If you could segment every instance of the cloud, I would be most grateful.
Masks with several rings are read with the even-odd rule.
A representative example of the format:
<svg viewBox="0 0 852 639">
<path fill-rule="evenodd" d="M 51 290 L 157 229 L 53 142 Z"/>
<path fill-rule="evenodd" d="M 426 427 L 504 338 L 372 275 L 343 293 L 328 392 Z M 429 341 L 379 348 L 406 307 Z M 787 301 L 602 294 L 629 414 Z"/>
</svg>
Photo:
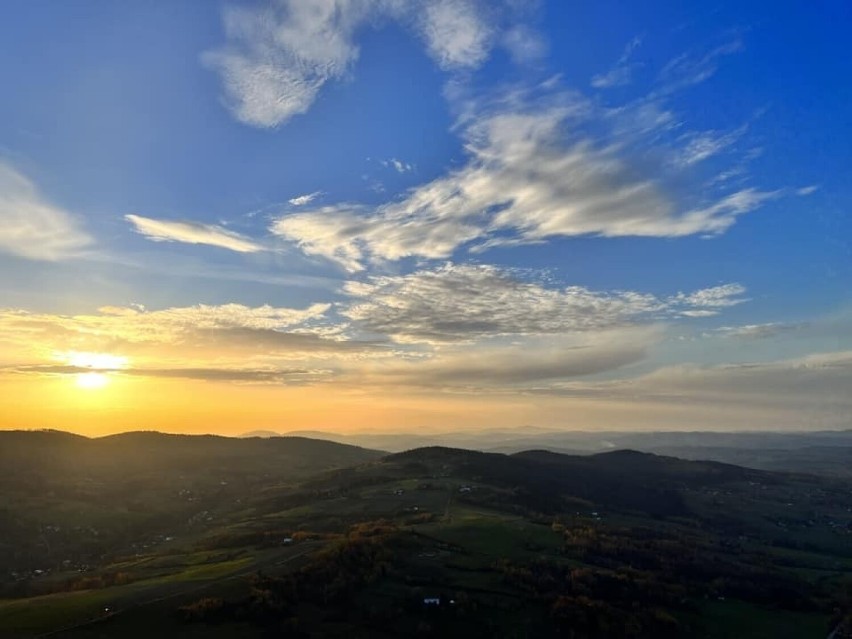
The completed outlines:
<svg viewBox="0 0 852 639">
<path fill-rule="evenodd" d="M 322 207 L 303 213 L 288 215 L 274 221 L 270 228 L 272 233 L 294 242 L 307 254 L 321 256 L 336 262 L 349 271 L 363 270 L 362 262 L 363 254 L 359 246 L 367 235 L 373 236 L 375 232 L 367 221 L 362 220 L 354 212 L 362 208 L 358 205 L 341 205 Z"/>
<path fill-rule="evenodd" d="M 745 134 L 747 127 L 743 126 L 733 131 L 722 133 L 711 131 L 691 134 L 687 136 L 689 141 L 675 159 L 676 162 L 686 167 L 705 160 L 721 152 L 732 145 Z"/>
<path fill-rule="evenodd" d="M 348 73 L 360 54 L 355 38 L 363 28 L 389 20 L 395 20 L 419 33 L 429 53 L 441 68 L 452 71 L 476 68 L 487 58 L 495 36 L 495 26 L 484 4 L 474 0 L 420 0 L 409 2 L 402 0 L 277 0 L 273 2 L 228 7 L 223 14 L 227 41 L 224 46 L 203 56 L 204 62 L 220 73 L 224 86 L 227 105 L 237 119 L 246 124 L 266 128 L 278 126 L 296 115 L 307 112 L 326 82 L 340 79 Z"/>
<path fill-rule="evenodd" d="M 442 267 L 401 276 L 375 276 L 364 282 L 349 282 L 344 289 L 355 301 L 347 308 L 340 309 L 341 314 L 368 331 L 390 337 L 400 343 L 446 343 L 471 341 L 485 337 L 516 335 L 550 335 L 604 330 L 641 321 L 669 319 L 698 311 L 715 314 L 722 308 L 742 302 L 743 287 L 732 284 L 664 297 L 629 291 L 600 292 L 577 286 L 548 288 L 539 283 L 522 280 L 511 271 L 492 266 L 448 264 Z"/>
<path fill-rule="evenodd" d="M 633 73 L 639 65 L 635 63 L 630 62 L 634 52 L 641 44 L 642 40 L 640 37 L 635 37 L 626 45 L 622 54 L 616 63 L 610 70 L 603 74 L 597 75 L 592 78 L 591 85 L 595 88 L 603 89 L 627 85 L 631 83 Z"/>
<path fill-rule="evenodd" d="M 796 194 L 800 196 L 804 196 L 811 195 L 821 188 L 817 185 L 809 185 L 811 186 L 802 187 L 796 190 Z"/>
<path fill-rule="evenodd" d="M 204 60 L 221 74 L 229 106 L 237 119 L 247 124 L 262 127 L 276 126 L 293 116 L 307 111 L 326 81 L 342 77 L 359 54 L 353 39 L 355 30 L 368 15 L 368 3 L 344 0 L 302 0 L 273 2 L 255 6 L 227 7 L 223 13 L 227 44 L 222 49 L 206 53 Z"/>
<path fill-rule="evenodd" d="M 612 124 L 623 127 L 626 117 L 597 112 L 585 99 L 566 92 L 531 101 L 515 95 L 469 112 L 462 117 L 468 162 L 461 168 L 411 190 L 402 198 L 374 207 L 342 204 L 281 217 L 272 224 L 271 232 L 295 243 L 307 253 L 325 257 L 352 271 L 363 270 L 366 262 L 395 261 L 409 256 L 444 260 L 465 244 L 476 253 L 494 246 L 536 243 L 558 237 L 593 235 L 605 237 L 673 237 L 720 234 L 729 228 L 739 216 L 755 209 L 782 192 L 743 188 L 710 198 L 697 183 L 693 194 L 683 188 L 692 182 L 685 171 L 693 162 L 658 162 L 656 156 L 683 157 L 683 148 L 647 147 L 648 138 L 658 136 L 658 129 L 632 127 L 631 135 L 613 129 L 614 140 L 595 140 L 585 127 Z M 635 148 L 624 147 L 633 139 Z"/>
<path fill-rule="evenodd" d="M 732 283 L 700 290 L 692 293 L 686 294 L 680 293 L 673 299 L 687 306 L 698 307 L 703 307 L 712 309 L 723 308 L 733 306 L 747 301 L 739 296 L 745 293 L 745 289 L 741 284 Z"/>
<path fill-rule="evenodd" d="M 647 355 L 649 347 L 660 339 L 661 333 L 657 326 L 603 331 L 572 336 L 546 337 L 527 336 L 508 344 L 490 341 L 469 345 L 457 345 L 435 351 L 427 356 L 408 360 L 399 358 L 371 361 L 359 368 L 357 374 L 369 383 L 384 386 L 399 386 L 453 388 L 479 392 L 509 387 L 522 387 L 539 382 L 585 377 L 619 369 L 643 360 Z"/>
<path fill-rule="evenodd" d="M 726 337 L 742 339 L 765 339 L 777 336 L 784 333 L 800 330 L 807 325 L 800 323 L 792 324 L 776 323 L 754 324 L 733 327 L 729 326 L 722 327 L 715 329 L 714 333 Z"/>
<path fill-rule="evenodd" d="M 731 404 L 748 403 L 764 406 L 774 404 L 830 408 L 836 410 L 837 403 L 852 405 L 848 391 L 852 378 L 852 352 L 819 353 L 788 360 L 731 365 L 709 366 L 683 365 L 664 368 L 635 380 L 612 383 L 615 388 L 627 388 L 646 397 L 677 398 L 681 401 L 708 402 L 721 401 Z"/>
<path fill-rule="evenodd" d="M 243 383 L 284 384 L 301 384 L 311 381 L 316 381 L 328 375 L 328 371 L 304 369 L 257 369 L 235 368 L 197 368 L 184 367 L 180 368 L 132 368 L 115 371 L 106 370 L 106 372 L 119 372 L 123 376 L 177 379 L 188 379 L 206 381 L 223 381 Z M 77 375 L 90 373 L 92 369 L 71 365 L 31 365 L 0 368 L 3 373 L 57 376 Z"/>
<path fill-rule="evenodd" d="M 425 3 L 425 10 L 420 22 L 420 27 L 429 52 L 442 68 L 451 70 L 456 69 L 474 68 L 482 64 L 488 55 L 496 28 L 489 22 L 488 17 L 480 8 L 480 3 L 474 0 L 434 0 Z"/>
<path fill-rule="evenodd" d="M 547 43 L 539 32 L 525 25 L 516 25 L 505 32 L 502 37 L 501 44 L 509 53 L 516 64 L 526 64 L 537 61 L 546 55 L 548 48 Z"/>
<path fill-rule="evenodd" d="M 829 353 L 816 353 L 792 359 L 731 365 L 702 366 L 694 364 L 667 366 L 636 377 L 611 380 L 553 380 L 529 385 L 526 391 L 539 397 L 539 402 L 551 401 L 565 409 L 559 400 L 570 399 L 570 406 L 607 423 L 627 428 L 740 430 L 745 429 L 847 429 L 852 402 L 848 389 L 852 383 L 852 351 Z"/>
<path fill-rule="evenodd" d="M 242 253 L 248 253 L 262 251 L 263 247 L 246 237 L 220 226 L 187 221 L 174 221 L 153 219 L 132 214 L 123 216 L 134 226 L 135 231 L 151 240 L 161 242 L 176 242 L 214 246 Z"/>
<path fill-rule="evenodd" d="M 688 53 L 677 56 L 664 66 L 658 75 L 657 80 L 661 87 L 660 92 L 669 93 L 702 83 L 711 77 L 717 72 L 721 59 L 726 56 L 739 52 L 743 49 L 742 40 L 737 36 L 699 56 Z"/>
<path fill-rule="evenodd" d="M 321 191 L 316 191 L 311 193 L 295 197 L 288 200 L 288 203 L 293 206 L 302 206 L 306 205 L 310 203 L 320 195 L 321 195 Z"/>
<path fill-rule="evenodd" d="M 392 168 L 401 174 L 414 170 L 414 166 L 408 163 L 402 161 L 395 158 L 391 158 L 390 160 L 380 162 L 383 166 Z"/>
<path fill-rule="evenodd" d="M 225 304 L 217 306 L 203 305 L 147 310 L 136 307 L 102 307 L 98 313 L 70 316 L 9 309 L 0 311 L 0 368 L 6 371 L 66 375 L 98 369 L 132 375 L 272 383 L 315 380 L 329 375 L 344 362 L 351 359 L 394 356 L 385 343 L 347 338 L 343 333 L 344 326 L 326 321 L 330 304 L 315 304 L 301 309 Z"/>
<path fill-rule="evenodd" d="M 72 214 L 48 202 L 39 192 L 36 186 L 26 177 L 9 164 L 0 160 L 0 251 L 28 259 L 54 261 L 65 259 L 77 255 L 93 241 Z"/>
<path fill-rule="evenodd" d="M 276 331 L 298 327 L 322 318 L 330 308 L 330 304 L 315 304 L 303 309 L 282 308 L 269 306 L 249 307 L 240 304 L 200 305 L 157 310 L 141 310 L 137 307 L 102 307 L 97 314 L 79 315 L 64 315 L 33 313 L 22 310 L 8 309 L 0 312 L 0 341 L 23 344 L 37 343 L 61 351 L 110 352 L 110 344 L 120 343 L 124 346 L 143 343 L 168 344 L 184 344 L 207 331 L 226 332 L 239 330 Z"/>
</svg>

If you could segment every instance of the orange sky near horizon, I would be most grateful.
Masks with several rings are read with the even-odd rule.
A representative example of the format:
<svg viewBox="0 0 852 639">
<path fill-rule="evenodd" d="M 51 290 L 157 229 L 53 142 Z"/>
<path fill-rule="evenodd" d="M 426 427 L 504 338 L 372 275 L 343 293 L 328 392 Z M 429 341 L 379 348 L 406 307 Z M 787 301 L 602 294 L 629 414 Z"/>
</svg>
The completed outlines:
<svg viewBox="0 0 852 639">
<path fill-rule="evenodd" d="M 100 388 L 81 388 L 76 377 L 80 375 L 8 375 L 0 387 L 0 429 L 60 429 L 92 437 L 135 430 L 152 430 L 190 434 L 211 433 L 232 436 L 259 429 L 283 432 L 298 430 L 320 430 L 345 434 L 357 432 L 435 432 L 532 425 L 559 430 L 730 430 L 771 427 L 783 414 L 737 407 L 709 409 L 703 413 L 703 419 L 695 420 L 694 406 L 668 402 L 644 402 L 553 397 L 517 394 L 491 395 L 396 390 L 334 389 L 323 385 L 282 387 L 266 384 L 237 384 L 230 382 L 177 379 L 153 379 L 108 372 L 109 382 Z"/>
</svg>

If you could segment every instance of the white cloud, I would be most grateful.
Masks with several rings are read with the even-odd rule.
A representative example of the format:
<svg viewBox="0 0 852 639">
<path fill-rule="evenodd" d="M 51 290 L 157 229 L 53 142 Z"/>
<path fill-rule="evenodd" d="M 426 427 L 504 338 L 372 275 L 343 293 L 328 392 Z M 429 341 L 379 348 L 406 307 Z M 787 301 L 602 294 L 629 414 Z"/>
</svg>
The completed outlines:
<svg viewBox="0 0 852 639">
<path fill-rule="evenodd" d="M 55 261 L 79 254 L 81 250 L 92 243 L 92 239 L 82 228 L 79 222 L 68 212 L 48 202 L 39 192 L 34 183 L 7 163 L 0 160 L 0 251 L 29 259 Z"/>
<path fill-rule="evenodd" d="M 363 269 L 365 261 L 398 260 L 405 257 L 448 258 L 462 245 L 480 241 L 470 249 L 479 250 L 502 244 L 534 243 L 556 237 L 581 235 L 667 237 L 722 234 L 738 217 L 781 193 L 745 188 L 709 200 L 696 184 L 696 193 L 683 192 L 690 182 L 683 163 L 654 164 L 654 158 L 664 152 L 677 157 L 682 149 L 653 148 L 649 151 L 625 149 L 622 142 L 598 141 L 582 133 L 590 118 L 606 124 L 611 113 L 601 122 L 583 99 L 567 93 L 542 101 L 544 106 L 528 107 L 523 99 L 511 96 L 493 108 L 465 115 L 467 165 L 408 192 L 404 198 L 373 208 L 343 205 L 281 217 L 274 224 L 271 231 L 301 246 L 306 252 L 336 261 L 352 272 Z M 657 131 L 633 129 L 632 135 L 643 142 Z"/>
<path fill-rule="evenodd" d="M 717 72 L 720 62 L 723 57 L 739 52 L 743 49 L 743 43 L 739 37 L 735 37 L 704 54 L 697 56 L 687 53 L 676 57 L 663 67 L 658 76 L 662 93 L 669 93 L 702 83 L 711 77 Z"/>
<path fill-rule="evenodd" d="M 401 0 L 276 0 L 272 2 L 226 8 L 224 15 L 227 44 L 220 49 L 206 53 L 203 60 L 219 72 L 223 81 L 228 106 L 239 121 L 258 127 L 274 127 L 309 109 L 326 82 L 343 78 L 360 55 L 355 36 L 365 27 L 391 18 L 418 31 L 425 42 L 429 53 L 441 67 L 447 70 L 471 69 L 480 65 L 488 56 L 495 33 L 495 27 L 484 4 L 474 0 L 419 0 L 408 2 Z"/>
<path fill-rule="evenodd" d="M 228 43 L 223 49 L 205 54 L 205 61 L 221 73 L 230 107 L 237 119 L 247 124 L 262 127 L 271 127 L 282 123 L 294 115 L 306 112 L 325 82 L 341 77 L 359 54 L 353 39 L 355 30 L 367 16 L 370 3 L 353 0 L 285 0 L 254 6 L 230 7 L 225 10 L 224 21 Z"/>
<path fill-rule="evenodd" d="M 475 68 L 485 61 L 491 47 L 495 29 L 490 23 L 487 16 L 476 0 L 432 0 L 425 3 L 425 10 L 420 24 L 429 52 L 443 69 Z"/>
<path fill-rule="evenodd" d="M 236 303 L 219 305 L 200 305 L 153 310 L 144 310 L 136 306 L 104 306 L 96 314 L 67 316 L 63 315 L 33 313 L 21 310 L 0 310 L 0 335 L 9 340 L 19 335 L 27 343 L 36 335 L 46 342 L 55 337 L 72 342 L 88 337 L 98 340 L 120 340 L 126 342 L 151 342 L 172 343 L 181 340 L 186 333 L 196 331 L 241 329 L 275 331 L 296 327 L 323 317 L 330 308 L 330 304 L 315 304 L 303 309 L 282 308 L 269 306 L 249 307 Z M 72 350 L 98 352 L 109 350 L 101 348 L 83 347 L 69 343 L 64 351 L 73 346 Z"/>
<path fill-rule="evenodd" d="M 318 255 L 337 262 L 349 271 L 357 271 L 363 269 L 361 262 L 363 255 L 358 245 L 362 236 L 369 231 L 369 225 L 353 213 L 361 207 L 355 205 L 336 205 L 312 210 L 308 212 L 284 216 L 274 222 L 270 228 L 272 233 L 293 241 L 308 255 Z"/>
<path fill-rule="evenodd" d="M 713 332 L 722 336 L 743 339 L 765 339 L 777 336 L 781 334 L 799 330 L 806 326 L 800 323 L 796 324 L 774 323 L 754 324 L 730 327 L 731 326 L 720 327 Z"/>
<path fill-rule="evenodd" d="M 722 308 L 742 303 L 743 287 L 733 284 L 665 297 L 630 291 L 595 291 L 582 287 L 548 288 L 538 283 L 521 280 L 511 271 L 488 265 L 448 265 L 433 270 L 419 271 L 408 275 L 371 277 L 367 282 L 349 282 L 344 290 L 356 300 L 340 312 L 356 325 L 371 332 L 389 336 L 399 343 L 442 343 L 471 341 L 487 337 L 514 335 L 550 335 L 604 330 L 637 322 L 672 318 L 698 311 L 715 314 Z"/>
<path fill-rule="evenodd" d="M 382 161 L 381 164 L 386 167 L 392 168 L 400 174 L 413 171 L 415 166 L 395 158 L 391 158 L 390 160 Z"/>
<path fill-rule="evenodd" d="M 134 227 L 135 231 L 153 241 L 174 242 L 209 245 L 243 253 L 248 253 L 262 251 L 263 247 L 246 237 L 220 226 L 187 221 L 178 221 L 160 220 L 129 214 L 124 216 Z"/>
<path fill-rule="evenodd" d="M 595 88 L 603 89 L 627 85 L 631 83 L 633 73 L 639 65 L 631 62 L 634 51 L 641 45 L 642 39 L 638 37 L 634 37 L 626 46 L 622 54 L 614 66 L 606 73 L 597 75 L 592 78 L 591 85 Z"/>
<path fill-rule="evenodd" d="M 743 303 L 747 300 L 739 296 L 744 295 L 746 288 L 739 284 L 733 283 L 700 290 L 689 294 L 680 293 L 673 299 L 687 306 L 711 309 L 725 308 Z"/>
<path fill-rule="evenodd" d="M 802 187 L 796 190 L 796 194 L 800 196 L 805 196 L 810 195 L 817 191 L 820 187 L 817 185 L 811 185 L 804 187 Z"/>
<path fill-rule="evenodd" d="M 524 64 L 537 61 L 546 55 L 548 48 L 547 42 L 539 32 L 525 25 L 517 25 L 507 30 L 504 34 L 501 42 L 503 46 L 509 53 L 515 63 Z"/>
<path fill-rule="evenodd" d="M 288 200 L 288 203 L 293 206 L 302 206 L 306 205 L 310 203 L 318 197 L 321 193 L 320 191 L 316 191 L 311 193 L 295 197 Z"/>
<path fill-rule="evenodd" d="M 745 134 L 747 127 L 742 126 L 733 131 L 722 133 L 715 131 L 702 132 L 688 135 L 688 143 L 676 157 L 675 161 L 683 166 L 689 166 L 705 160 L 721 152 L 732 145 Z"/>
</svg>

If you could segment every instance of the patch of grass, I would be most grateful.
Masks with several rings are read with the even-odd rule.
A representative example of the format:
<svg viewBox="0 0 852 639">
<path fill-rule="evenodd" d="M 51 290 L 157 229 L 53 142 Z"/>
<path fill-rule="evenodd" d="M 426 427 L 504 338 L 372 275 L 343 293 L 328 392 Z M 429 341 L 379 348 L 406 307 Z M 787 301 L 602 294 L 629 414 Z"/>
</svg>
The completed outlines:
<svg viewBox="0 0 852 639">
<path fill-rule="evenodd" d="M 694 629 L 694 637 L 701 639 L 728 639 L 732 637 L 739 639 L 823 639 L 828 633 L 828 619 L 823 615 L 816 613 L 799 612 L 764 608 L 739 601 L 712 601 L 702 603 L 699 614 L 687 620 Z"/>
</svg>

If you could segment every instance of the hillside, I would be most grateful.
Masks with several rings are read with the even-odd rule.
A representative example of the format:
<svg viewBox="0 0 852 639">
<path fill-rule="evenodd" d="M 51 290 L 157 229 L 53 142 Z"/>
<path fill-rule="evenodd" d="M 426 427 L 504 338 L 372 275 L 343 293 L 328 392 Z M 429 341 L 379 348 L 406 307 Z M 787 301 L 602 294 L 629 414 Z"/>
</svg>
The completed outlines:
<svg viewBox="0 0 852 639">
<path fill-rule="evenodd" d="M 580 456 L 533 450 L 507 455 L 433 446 L 389 455 L 303 439 L 237 440 L 222 438 L 182 438 L 137 433 L 94 441 L 53 434 L 58 451 L 84 451 L 93 444 L 120 454 L 160 455 L 153 465 L 174 472 L 177 484 L 143 477 L 125 481 L 126 492 L 98 484 L 100 510 L 87 511 L 82 497 L 63 496 L 71 510 L 50 509 L 55 496 L 20 492 L 16 506 L 20 521 L 30 521 L 30 555 L 14 555 L 21 565 L 4 584 L 6 600 L 0 600 L 0 628 L 9 636 L 29 637 L 64 626 L 66 639 L 121 636 L 263 637 L 278 634 L 331 637 L 465 636 L 474 637 L 663 637 L 823 639 L 847 604 L 843 594 L 852 590 L 852 486 L 842 480 L 752 470 L 715 462 L 692 461 L 628 450 Z M 110 529 L 112 545 L 66 565 L 74 546 L 61 544 L 66 526 L 44 525 L 46 512 L 53 518 L 99 516 L 98 535 L 77 531 L 88 544 Z M 296 477 L 303 471 L 271 468 L 298 454 L 314 460 L 319 472 Z M 98 457 L 66 462 L 69 468 L 113 469 Z M 202 472 L 204 458 L 230 464 L 226 480 L 217 465 Z M 356 457 L 350 466 L 334 467 L 333 461 Z M 157 510 L 165 497 L 175 512 Z M 147 522 L 160 527 L 139 537 Z M 17 543 L 27 546 L 22 530 Z"/>
<path fill-rule="evenodd" d="M 87 565 L 105 553 L 184 534 L 187 529 L 200 530 L 229 514 L 235 504 L 257 489 L 286 484 L 326 470 L 362 463 L 382 456 L 380 452 L 331 442 L 301 438 L 242 439 L 203 435 L 172 435 L 154 432 L 134 432 L 98 438 L 88 438 L 57 431 L 0 431 L 0 531 L 0 569 L 55 569 L 59 564 Z"/>
</svg>

